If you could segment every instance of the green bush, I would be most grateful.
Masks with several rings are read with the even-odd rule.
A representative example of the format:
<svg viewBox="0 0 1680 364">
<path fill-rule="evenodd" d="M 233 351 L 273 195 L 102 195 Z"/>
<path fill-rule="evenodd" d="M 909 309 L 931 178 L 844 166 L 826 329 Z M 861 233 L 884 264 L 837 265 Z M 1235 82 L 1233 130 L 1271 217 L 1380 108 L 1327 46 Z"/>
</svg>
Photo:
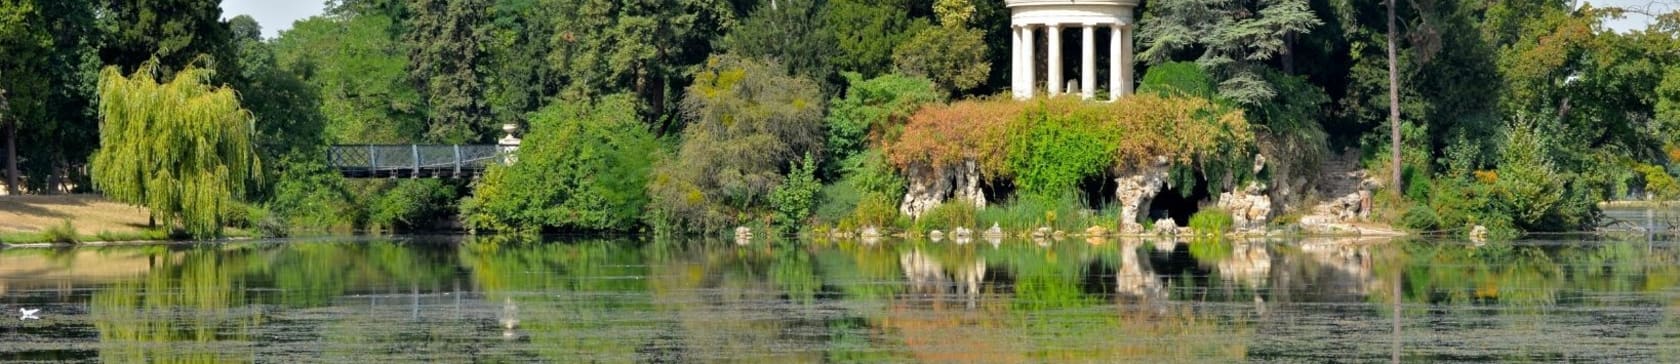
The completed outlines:
<svg viewBox="0 0 1680 364">
<path fill-rule="evenodd" d="M 411 179 L 399 181 L 391 188 L 375 196 L 369 208 L 369 227 L 374 229 L 407 230 L 418 228 L 422 224 L 454 212 L 453 205 L 457 199 L 455 187 L 434 179 Z"/>
<path fill-rule="evenodd" d="M 1493 183 L 1491 196 L 1515 226 L 1525 231 L 1568 231 L 1590 228 L 1596 221 L 1596 207 L 1584 189 L 1574 186 L 1575 175 L 1558 170 L 1552 158 L 1555 142 L 1542 133 L 1535 124 L 1527 119 L 1518 119 L 1510 129 L 1500 159 L 1497 181 Z"/>
<path fill-rule="evenodd" d="M 791 162 L 790 171 L 784 182 L 773 190 L 770 197 L 770 206 L 777 211 L 777 222 L 780 227 L 790 230 L 796 230 L 811 214 L 818 203 L 818 193 L 822 186 L 815 178 L 816 167 L 814 158 L 811 154 L 807 153 L 802 164 Z"/>
<path fill-rule="evenodd" d="M 973 229 L 978 226 L 977 209 L 972 203 L 965 201 L 952 200 L 941 204 L 923 213 L 914 223 L 914 230 L 921 231 L 936 229 L 947 230 L 962 227 Z"/>
<path fill-rule="evenodd" d="M 1207 99 L 1214 99 L 1217 95 L 1216 83 L 1212 77 L 1193 62 L 1171 62 L 1150 66 L 1140 83 L 1138 93 L 1150 93 L 1165 97 L 1180 96 L 1197 97 Z"/>
<path fill-rule="evenodd" d="M 844 98 L 836 98 L 831 101 L 828 113 L 824 120 L 827 127 L 825 150 L 826 156 L 823 169 L 827 176 L 843 167 L 843 162 L 863 152 L 869 146 L 871 134 L 879 136 L 903 125 L 914 111 L 922 105 L 942 101 L 943 96 L 930 81 L 923 78 L 893 74 L 889 74 L 864 81 L 861 75 L 847 72 L 845 76 L 850 85 Z"/>
<path fill-rule="evenodd" d="M 359 221 L 365 220 L 366 212 L 349 191 L 344 178 L 318 160 L 285 160 L 280 163 L 281 172 L 266 206 L 275 220 L 279 221 L 286 230 L 348 230 L 354 228 Z"/>
<path fill-rule="evenodd" d="M 636 228 L 647 202 L 646 187 L 658 142 L 639 122 L 635 99 L 628 95 L 613 95 L 594 103 L 555 102 L 532 116 L 532 127 L 518 152 L 518 162 L 508 166 L 494 166 L 474 185 L 473 195 L 461 202 L 461 215 L 466 227 L 473 230 L 515 233 L 536 233 L 548 229 L 626 231 Z"/>
<path fill-rule="evenodd" d="M 1434 210 L 1425 205 L 1416 205 L 1407 210 L 1401 218 L 1402 225 L 1406 228 L 1416 231 L 1428 231 L 1437 230 L 1441 225 L 1441 220 Z"/>
<path fill-rule="evenodd" d="M 1049 195 L 1031 194 L 1019 194 L 1010 200 L 997 205 L 990 206 L 975 213 L 977 228 L 988 228 L 997 223 L 1000 228 L 1014 231 L 1035 229 L 1043 227 L 1070 232 L 1082 231 L 1092 225 L 1112 225 L 1114 222 L 1100 221 L 1101 217 L 1089 212 L 1083 200 L 1078 193 L 1070 191 Z"/>
<path fill-rule="evenodd" d="M 1188 225 L 1192 232 L 1198 235 L 1221 235 L 1231 231 L 1231 229 L 1234 225 L 1234 221 L 1230 213 L 1222 209 L 1213 208 L 1201 210 L 1194 214 L 1190 219 Z"/>
<path fill-rule="evenodd" d="M 770 193 L 782 180 L 784 166 L 807 153 L 819 154 L 824 138 L 822 127 L 822 95 L 813 81 L 788 75 L 782 68 L 770 63 L 731 56 L 719 56 L 712 59 L 696 73 L 694 82 L 686 91 L 682 104 L 683 113 L 690 123 L 684 130 L 681 145 L 675 156 L 659 163 L 648 185 L 650 219 L 656 228 L 700 232 L 722 231 L 748 221 L 766 221 L 773 213 L 767 204 Z"/>
<path fill-rule="evenodd" d="M 80 242 L 79 233 L 70 219 L 65 219 L 60 224 L 50 226 L 41 232 L 43 242 L 62 243 L 72 244 Z"/>
</svg>

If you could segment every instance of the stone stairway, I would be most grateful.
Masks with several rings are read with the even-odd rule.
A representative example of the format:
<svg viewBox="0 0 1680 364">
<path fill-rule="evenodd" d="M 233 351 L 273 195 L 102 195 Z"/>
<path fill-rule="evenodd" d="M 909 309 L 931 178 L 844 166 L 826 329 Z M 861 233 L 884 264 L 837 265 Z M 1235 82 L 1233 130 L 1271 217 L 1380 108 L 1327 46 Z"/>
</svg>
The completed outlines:
<svg viewBox="0 0 1680 364">
<path fill-rule="evenodd" d="M 1322 166 L 1313 191 L 1313 199 L 1318 201 L 1300 221 L 1301 226 L 1308 231 L 1326 233 L 1347 232 L 1343 225 L 1362 221 L 1367 215 L 1369 191 L 1375 188 L 1376 181 L 1369 178 L 1369 172 L 1359 168 L 1359 156 L 1355 151 L 1351 151 L 1331 158 Z"/>
</svg>

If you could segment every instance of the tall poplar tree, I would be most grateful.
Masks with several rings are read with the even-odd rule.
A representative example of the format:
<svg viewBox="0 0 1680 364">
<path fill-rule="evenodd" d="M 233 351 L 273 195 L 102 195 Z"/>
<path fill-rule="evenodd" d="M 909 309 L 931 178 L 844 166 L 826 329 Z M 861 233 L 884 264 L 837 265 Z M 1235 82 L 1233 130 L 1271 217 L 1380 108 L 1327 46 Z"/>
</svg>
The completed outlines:
<svg viewBox="0 0 1680 364">
<path fill-rule="evenodd" d="M 491 118 L 489 105 L 486 99 L 486 82 L 481 68 L 487 57 L 488 33 L 485 25 L 491 4 L 486 0 L 414 0 L 409 3 L 409 16 L 405 40 L 409 47 L 410 75 L 421 91 L 429 108 L 427 139 L 438 142 L 461 143 L 485 139 Z"/>
</svg>

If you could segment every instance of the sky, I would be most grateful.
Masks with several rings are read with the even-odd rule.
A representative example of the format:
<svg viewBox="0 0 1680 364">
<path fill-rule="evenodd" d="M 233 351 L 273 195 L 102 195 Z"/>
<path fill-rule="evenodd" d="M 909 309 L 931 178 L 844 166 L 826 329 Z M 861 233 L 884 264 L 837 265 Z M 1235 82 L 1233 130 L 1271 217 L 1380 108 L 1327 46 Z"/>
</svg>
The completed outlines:
<svg viewBox="0 0 1680 364">
<path fill-rule="evenodd" d="M 289 29 L 294 21 L 320 14 L 324 7 L 324 0 L 222 0 L 223 17 L 228 18 L 243 14 L 253 16 L 263 28 L 264 38 L 276 38 L 281 30 Z M 1591 4 L 1596 7 L 1616 6 L 1637 9 L 1646 9 L 1654 13 L 1661 13 L 1680 8 L 1680 0 L 1575 0 L 1579 3 Z M 1607 25 L 1613 29 L 1624 31 L 1642 28 L 1652 20 L 1642 15 L 1630 15 L 1625 19 L 1607 21 Z"/>
<path fill-rule="evenodd" d="M 278 37 L 279 31 L 289 29 L 294 21 L 321 14 L 324 8 L 325 0 L 222 0 L 221 5 L 225 19 L 241 15 L 250 15 L 262 26 L 263 36 L 270 39 Z"/>
</svg>

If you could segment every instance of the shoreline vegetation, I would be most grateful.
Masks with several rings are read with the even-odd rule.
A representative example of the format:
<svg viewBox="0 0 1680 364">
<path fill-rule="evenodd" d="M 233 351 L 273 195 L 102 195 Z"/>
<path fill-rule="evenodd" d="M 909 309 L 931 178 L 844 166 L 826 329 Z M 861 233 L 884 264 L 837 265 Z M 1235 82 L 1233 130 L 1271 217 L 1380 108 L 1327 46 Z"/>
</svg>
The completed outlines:
<svg viewBox="0 0 1680 364">
<path fill-rule="evenodd" d="M 106 1 L 17 0 L 0 5 L 0 54 L 0 114 L 5 141 L 21 148 L 4 162 L 9 196 L 24 190 L 101 194 L 87 205 L 14 205 L 21 228 L 0 227 L 0 240 L 64 242 L 410 232 L 443 229 L 518 239 L 560 233 L 684 236 L 775 235 L 934 235 L 1054 236 L 1425 233 L 1504 241 L 1530 233 L 1593 231 L 1606 222 L 1603 210 L 1631 197 L 1680 200 L 1680 11 L 1656 15 L 1644 30 L 1612 31 L 1604 23 L 1631 10 L 1528 0 L 1321 4 L 1315 0 L 1163 2 L 1139 8 L 1130 74 L 1084 74 L 1080 79 L 1124 79 L 1131 83 L 1088 94 L 1012 94 L 1027 83 L 1009 71 L 1020 44 L 1009 2 L 970 0 L 830 0 L 805 2 L 685 0 L 678 6 L 622 7 L 609 0 L 343 0 L 268 40 L 248 15 L 222 19 L 216 0 L 121 5 Z M 502 128 L 524 130 L 514 163 L 491 165 L 479 179 L 348 179 L 330 163 L 329 145 L 473 145 L 498 143 Z M 133 214 L 104 217 L 91 205 Z"/>
</svg>

